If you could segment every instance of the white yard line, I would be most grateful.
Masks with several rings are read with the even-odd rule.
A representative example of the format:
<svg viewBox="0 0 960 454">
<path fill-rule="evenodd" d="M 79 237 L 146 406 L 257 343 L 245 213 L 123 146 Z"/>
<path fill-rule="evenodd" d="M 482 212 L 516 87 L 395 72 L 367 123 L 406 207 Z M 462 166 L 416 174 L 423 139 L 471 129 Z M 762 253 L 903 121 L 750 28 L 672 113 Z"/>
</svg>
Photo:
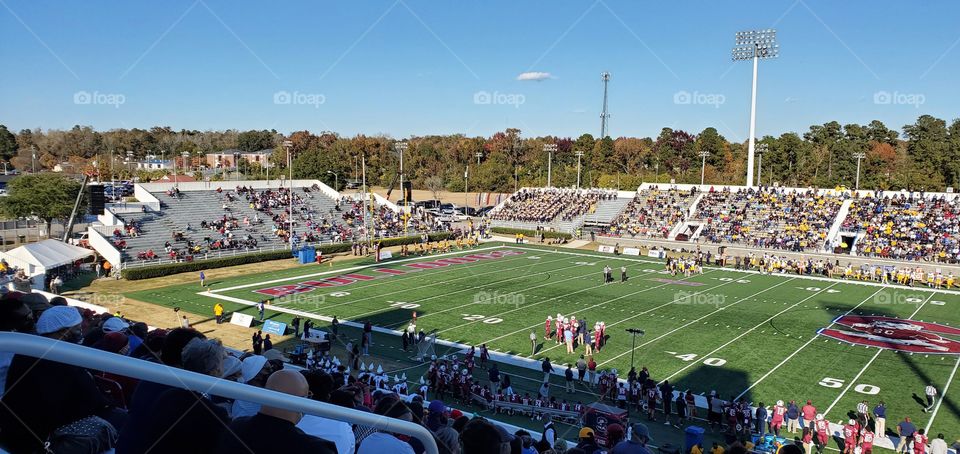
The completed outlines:
<svg viewBox="0 0 960 454">
<path fill-rule="evenodd" d="M 821 290 L 816 292 L 781 311 L 771 316 L 762 322 L 742 333 L 719 347 L 708 353 L 703 355 L 703 357 L 709 357 L 715 353 L 745 336 L 760 327 L 768 323 L 777 317 L 810 299 L 815 297 L 825 291 L 838 284 L 835 283 Z M 698 364 L 697 362 L 692 362 L 665 378 L 663 381 L 669 380 L 693 365 Z"/>
<path fill-rule="evenodd" d="M 925 432 L 929 435 L 934 419 L 935 419 L 942 404 L 946 396 L 949 389 L 950 385 L 953 381 L 958 369 L 960 366 L 960 359 L 959 357 L 945 385 L 938 401 L 925 428 Z"/>
<path fill-rule="evenodd" d="M 859 379 L 866 371 L 869 367 L 879 356 L 885 349 L 878 348 L 877 351 L 867 363 L 856 375 L 853 379 L 849 381 L 847 385 L 840 394 L 823 413 L 825 420 L 828 414 L 844 396 L 847 392 Z M 936 293 L 931 293 L 931 295 L 907 318 L 911 320 Z"/>
<path fill-rule="evenodd" d="M 649 340 L 637 346 L 638 349 L 651 343 L 661 339 L 689 326 L 699 322 L 704 319 L 728 308 L 768 291 L 792 281 L 792 279 L 789 279 L 770 287 L 765 288 L 748 296 L 742 298 L 729 305 L 723 306 L 705 315 L 684 324 L 655 338 Z M 606 360 L 599 364 L 598 367 L 602 366 L 627 354 L 632 352 L 633 348 Z M 643 314 L 641 313 L 615 323 L 610 326 L 632 319 Z"/>
<path fill-rule="evenodd" d="M 225 292 L 262 285 L 267 285 L 295 280 L 315 277 L 338 273 L 347 273 L 364 269 L 385 267 L 395 264 L 427 259 L 433 257 L 445 257 L 460 254 L 467 254 L 504 248 L 506 246 L 492 246 L 494 247 L 475 249 L 468 251 L 458 251 L 428 256 L 422 256 L 405 259 L 393 260 L 386 262 L 377 263 L 327 271 L 296 276 L 274 279 L 272 280 L 240 285 L 221 289 L 212 290 L 213 293 Z M 485 263 L 481 261 L 477 263 Z"/>
<path fill-rule="evenodd" d="M 702 267 L 705 269 L 722 270 L 746 274 L 787 277 L 809 280 L 867 286 L 900 289 L 924 292 L 938 292 L 960 294 L 960 291 L 951 291 L 943 289 L 938 289 L 890 284 L 885 284 L 877 282 L 841 279 L 820 276 L 800 275 L 789 273 L 766 274 L 756 270 L 737 270 L 733 268 L 723 267 L 709 265 Z M 555 253 L 560 253 L 594 258 L 599 259 L 615 257 L 593 254 L 579 253 L 564 251 L 558 251 Z M 663 264 L 663 261 L 653 261 L 641 259 L 636 259 L 626 258 L 622 256 L 615 256 L 616 259 L 646 263 L 658 263 Z M 503 247 L 512 247 L 520 249 L 535 250 L 531 248 L 527 248 L 512 245 Z"/>
<path fill-rule="evenodd" d="M 791 359 L 815 340 L 819 338 L 819 330 L 805 343 L 785 358 L 778 364 L 753 383 L 733 399 L 735 401 L 739 399 L 752 389 L 758 385 L 768 377 Z M 828 329 L 834 325 L 838 319 L 848 315 L 865 303 L 874 297 L 878 293 L 884 289 L 881 288 L 866 298 L 857 305 L 852 308 L 839 317 L 835 318 L 825 329 Z"/>
<path fill-rule="evenodd" d="M 422 299 L 410 301 L 411 303 L 415 303 L 448 296 L 464 292 L 477 292 L 492 286 L 497 286 L 505 282 L 514 280 L 527 278 L 543 274 L 549 274 L 576 267 L 579 267 L 583 265 L 574 265 L 572 266 L 564 267 L 533 274 L 516 276 L 508 279 L 493 282 L 480 286 L 463 289 L 456 291 L 424 298 Z M 522 294 L 531 290 L 568 281 L 586 278 L 588 276 L 580 275 L 575 276 L 554 281 L 550 281 L 531 287 L 521 289 L 510 293 Z M 474 302 L 460 305 L 439 311 L 429 312 L 418 318 L 418 320 L 432 316 L 458 310 L 476 304 L 483 304 L 483 302 L 478 302 Z M 355 316 L 354 319 L 381 311 L 377 310 Z"/>
<path fill-rule="evenodd" d="M 602 302 L 584 309 L 579 309 L 569 315 L 571 315 L 599 307 L 614 301 L 646 291 L 662 287 L 667 285 L 671 285 L 670 282 L 647 288 L 647 289 Z M 532 329 L 538 326 L 543 326 L 544 322 L 541 322 L 506 334 L 489 340 L 483 343 L 488 343 Z M 734 282 L 732 281 L 727 281 L 722 284 L 709 288 L 699 292 L 689 294 L 688 296 L 696 295 Z M 672 304 L 677 300 L 675 299 L 658 307 L 661 307 Z M 689 279 L 696 276 L 692 276 L 681 280 Z"/>
</svg>

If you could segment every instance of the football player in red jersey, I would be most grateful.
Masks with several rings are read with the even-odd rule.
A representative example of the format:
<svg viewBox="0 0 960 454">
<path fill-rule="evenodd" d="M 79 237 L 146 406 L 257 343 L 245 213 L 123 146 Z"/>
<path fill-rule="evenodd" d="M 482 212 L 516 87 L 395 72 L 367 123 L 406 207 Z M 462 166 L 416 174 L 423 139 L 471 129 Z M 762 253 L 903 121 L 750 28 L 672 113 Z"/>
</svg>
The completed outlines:
<svg viewBox="0 0 960 454">
<path fill-rule="evenodd" d="M 770 429 L 775 435 L 775 436 L 779 437 L 781 428 L 784 422 L 786 412 L 786 408 L 782 400 L 778 400 L 772 411 L 770 423 Z"/>
<path fill-rule="evenodd" d="M 914 454 L 925 454 L 926 452 L 928 438 L 925 434 L 925 430 L 922 428 L 916 431 L 914 435 L 914 439 L 913 446 Z"/>
<path fill-rule="evenodd" d="M 817 436 L 814 438 L 818 453 L 822 453 L 829 440 L 829 422 L 825 420 L 822 414 L 818 414 L 815 416 L 814 427 Z"/>
<path fill-rule="evenodd" d="M 861 437 L 861 454 L 872 454 L 872 450 L 875 434 L 868 428 L 870 427 L 866 427 L 862 430 Z"/>
<path fill-rule="evenodd" d="M 846 426 L 845 424 L 842 429 L 842 433 L 844 440 L 844 454 L 854 454 L 854 450 L 857 445 L 858 430 L 855 424 L 857 422 L 851 418 Z"/>
</svg>

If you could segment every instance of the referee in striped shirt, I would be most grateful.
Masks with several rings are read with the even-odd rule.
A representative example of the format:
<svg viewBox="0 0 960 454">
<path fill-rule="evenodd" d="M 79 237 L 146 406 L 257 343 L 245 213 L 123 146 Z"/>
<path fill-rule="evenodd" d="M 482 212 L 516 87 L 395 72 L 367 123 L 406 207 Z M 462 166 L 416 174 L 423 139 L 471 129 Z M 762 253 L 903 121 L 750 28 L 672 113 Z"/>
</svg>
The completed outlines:
<svg viewBox="0 0 960 454">
<path fill-rule="evenodd" d="M 865 400 L 857 404 L 857 415 L 859 424 L 861 428 L 866 428 L 869 416 L 869 409 L 868 402 Z"/>
</svg>

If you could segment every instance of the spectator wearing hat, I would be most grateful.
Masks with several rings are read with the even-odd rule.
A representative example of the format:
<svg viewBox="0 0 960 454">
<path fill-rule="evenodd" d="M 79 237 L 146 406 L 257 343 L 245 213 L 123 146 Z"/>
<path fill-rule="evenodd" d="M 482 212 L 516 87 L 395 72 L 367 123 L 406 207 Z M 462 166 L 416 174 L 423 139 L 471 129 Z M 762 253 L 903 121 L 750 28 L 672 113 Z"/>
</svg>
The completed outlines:
<svg viewBox="0 0 960 454">
<path fill-rule="evenodd" d="M 164 392 L 175 388 L 167 385 L 148 381 L 141 381 L 137 386 L 128 404 L 128 419 L 121 430 L 115 454 L 138 453 L 146 452 L 150 445 L 145 437 L 149 429 L 148 421 L 155 403 Z M 185 347 L 190 341 L 196 338 L 206 338 L 203 334 L 193 329 L 176 328 L 168 332 L 162 339 L 162 346 L 160 350 L 159 362 L 169 367 L 182 368 L 182 354 Z"/>
<path fill-rule="evenodd" d="M 7 332 L 33 333 L 35 329 L 35 325 L 33 313 L 27 305 L 19 299 L 19 293 L 11 292 L 0 298 L 0 331 Z M 0 352 L 0 395 L 5 388 L 5 381 L 10 364 L 14 355 L 8 352 Z"/>
<path fill-rule="evenodd" d="M 598 444 L 595 438 L 595 433 L 593 429 L 589 427 L 584 427 L 580 429 L 578 437 L 579 440 L 576 448 L 582 449 L 586 454 L 592 454 L 603 450 Z"/>
<path fill-rule="evenodd" d="M 636 423 L 631 426 L 631 434 L 630 439 L 620 442 L 612 449 L 611 454 L 652 454 L 652 452 L 646 445 L 652 441 L 647 426 L 641 423 Z"/>
<path fill-rule="evenodd" d="M 300 422 L 303 415 L 299 412 L 267 406 L 263 406 L 256 415 L 237 418 L 230 424 L 229 429 L 222 432 L 217 452 L 223 454 L 234 454 L 240 452 L 256 454 L 270 454 L 280 451 L 293 454 L 316 454 L 337 453 L 337 447 L 332 442 L 306 434 L 295 425 Z M 269 375 L 264 388 L 298 397 L 310 397 L 310 389 L 306 378 L 298 372 L 291 370 L 281 370 Z"/>
<path fill-rule="evenodd" d="M 355 449 L 355 438 L 351 425 L 345 422 L 308 414 L 304 414 L 297 427 L 307 434 L 333 442 L 340 453 L 353 453 Z M 312 400 L 329 403 L 331 393 L 334 387 L 334 381 L 330 375 L 320 370 L 305 370 L 301 372 L 307 380 Z"/>
<path fill-rule="evenodd" d="M 250 355 L 242 361 L 241 372 L 241 382 L 253 386 L 260 388 L 264 387 L 270 375 L 274 370 L 269 363 L 267 358 L 261 355 Z M 260 404 L 253 402 L 238 399 L 234 401 L 230 414 L 233 419 L 246 416 L 254 416 L 260 409 Z"/>
<path fill-rule="evenodd" d="M 414 454 L 414 450 L 410 444 L 390 433 L 382 432 L 375 432 L 370 434 L 362 440 L 356 454 L 382 454 L 386 453 L 407 454 Z M 408 407 L 395 395 L 389 395 L 379 400 L 374 411 L 376 414 L 409 422 L 413 420 L 413 416 Z"/>
<path fill-rule="evenodd" d="M 429 405 L 425 425 L 430 431 L 435 431 L 447 425 L 447 416 L 446 418 L 447 408 L 441 400 L 433 400 Z"/>
<path fill-rule="evenodd" d="M 229 419 L 226 410 L 218 406 L 206 395 L 195 391 L 175 388 L 163 393 L 156 401 L 147 419 L 145 439 L 146 437 L 152 452 L 169 452 L 207 454 L 215 450 L 220 434 L 226 429 Z M 182 357 L 184 370 L 220 378 L 222 374 L 225 351 L 222 345 L 218 340 L 194 338 L 183 348 Z"/>
<path fill-rule="evenodd" d="M 117 426 L 123 423 L 122 413 L 112 413 L 107 400 L 100 392 L 92 375 L 85 369 L 72 365 L 21 355 L 14 355 L 9 368 L 0 410 L 0 440 L 6 450 L 12 453 L 41 451 L 50 434 L 58 428 L 96 414 Z M 45 310 L 36 321 L 36 334 L 52 339 L 69 343 L 76 343 L 82 338 L 80 313 L 75 307 L 58 306 Z"/>
</svg>

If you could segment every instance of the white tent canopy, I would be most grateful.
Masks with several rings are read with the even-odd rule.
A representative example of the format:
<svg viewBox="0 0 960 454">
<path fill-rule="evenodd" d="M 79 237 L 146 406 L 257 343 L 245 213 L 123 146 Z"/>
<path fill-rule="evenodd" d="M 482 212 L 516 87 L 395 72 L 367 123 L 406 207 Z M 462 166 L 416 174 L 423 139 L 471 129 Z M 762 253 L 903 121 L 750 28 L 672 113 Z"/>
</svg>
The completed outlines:
<svg viewBox="0 0 960 454">
<path fill-rule="evenodd" d="M 51 239 L 21 246 L 6 252 L 0 252 L 0 256 L 7 261 L 10 265 L 24 269 L 28 276 L 44 274 L 47 270 L 71 263 L 94 254 L 94 251 Z"/>
</svg>

